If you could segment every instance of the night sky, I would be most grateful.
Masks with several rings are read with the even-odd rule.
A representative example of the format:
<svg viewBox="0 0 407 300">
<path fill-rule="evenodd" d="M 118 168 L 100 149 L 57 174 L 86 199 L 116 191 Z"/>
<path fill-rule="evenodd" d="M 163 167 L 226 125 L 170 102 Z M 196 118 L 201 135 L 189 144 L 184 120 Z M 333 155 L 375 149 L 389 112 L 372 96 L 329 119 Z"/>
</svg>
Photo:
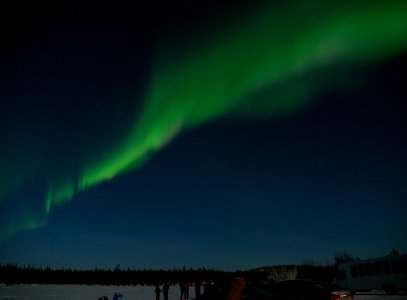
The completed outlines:
<svg viewBox="0 0 407 300">
<path fill-rule="evenodd" d="M 236 1 L 184 1 L 170 1 L 73 3 L 62 1 L 52 5 L 39 2 L 28 4 L 20 3 L 1 11 L 0 89 L 0 263 L 73 268 L 113 268 L 118 264 L 126 268 L 206 267 L 233 270 L 278 264 L 295 264 L 312 260 L 323 264 L 333 262 L 334 254 L 345 251 L 361 258 L 387 255 L 394 248 L 406 254 L 407 168 L 407 89 L 407 3 L 403 1 L 290 1 L 255 1 L 243 4 Z"/>
</svg>

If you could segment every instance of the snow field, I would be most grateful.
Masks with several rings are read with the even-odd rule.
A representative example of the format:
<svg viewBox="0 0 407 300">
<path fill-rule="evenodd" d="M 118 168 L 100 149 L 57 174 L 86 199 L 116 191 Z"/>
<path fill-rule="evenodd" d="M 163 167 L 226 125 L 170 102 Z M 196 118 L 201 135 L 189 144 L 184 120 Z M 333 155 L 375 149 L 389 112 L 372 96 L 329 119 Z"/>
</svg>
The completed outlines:
<svg viewBox="0 0 407 300">
<path fill-rule="evenodd" d="M 123 296 L 123 300 L 155 300 L 155 286 L 110 286 L 88 285 L 14 285 L 10 286 L 0 285 L 0 300 L 86 300 L 96 300 L 102 296 L 107 296 L 109 300 L 112 300 L 114 293 L 121 293 Z M 407 300 L 407 295 L 394 295 L 390 296 L 383 294 L 376 294 L 356 294 L 354 300 Z M 170 286 L 169 293 L 169 300 L 179 300 L 180 296 L 180 291 L 179 286 Z M 195 294 L 192 288 L 190 290 L 190 297 L 194 298 Z M 160 299 L 163 299 L 162 292 Z"/>
</svg>

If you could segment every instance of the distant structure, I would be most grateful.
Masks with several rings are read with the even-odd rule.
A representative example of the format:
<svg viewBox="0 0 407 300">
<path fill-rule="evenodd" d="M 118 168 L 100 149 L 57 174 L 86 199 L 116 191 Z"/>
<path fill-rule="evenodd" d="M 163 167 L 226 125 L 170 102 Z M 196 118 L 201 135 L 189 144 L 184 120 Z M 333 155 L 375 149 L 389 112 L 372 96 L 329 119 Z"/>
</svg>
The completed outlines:
<svg viewBox="0 0 407 300">
<path fill-rule="evenodd" d="M 391 255 L 375 258 L 363 260 L 355 260 L 337 265 L 340 273 L 340 278 L 337 279 L 335 283 L 344 288 L 351 290 L 352 292 L 378 290 L 384 290 L 389 294 L 395 294 L 401 291 L 407 292 L 407 254 L 398 254 L 397 250 L 393 249 Z"/>
</svg>

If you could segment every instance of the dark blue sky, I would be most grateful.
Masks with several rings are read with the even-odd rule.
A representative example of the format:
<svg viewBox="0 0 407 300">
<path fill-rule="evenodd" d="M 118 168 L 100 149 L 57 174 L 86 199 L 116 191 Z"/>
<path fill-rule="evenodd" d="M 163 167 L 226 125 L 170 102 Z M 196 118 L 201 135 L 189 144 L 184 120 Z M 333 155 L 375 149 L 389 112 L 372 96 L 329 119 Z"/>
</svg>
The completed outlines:
<svg viewBox="0 0 407 300">
<path fill-rule="evenodd" d="M 264 265 L 302 263 L 305 259 L 323 263 L 332 262 L 335 253 L 346 251 L 362 258 L 385 255 L 394 248 L 407 253 L 406 227 L 407 163 L 405 71 L 407 67 L 407 56 L 402 54 L 371 65 L 346 69 L 341 75 L 356 82 L 350 87 L 333 84 L 314 93 L 311 104 L 295 112 L 271 119 L 262 117 L 245 121 L 234 118 L 222 118 L 182 132 L 138 169 L 127 172 L 78 194 L 71 201 L 53 209 L 44 226 L 31 230 L 19 231 L 0 244 L 0 264 L 8 262 L 57 267 L 100 268 L 117 266 L 136 268 L 211 267 L 231 270 L 252 268 Z M 205 19 L 215 13 L 202 3 L 200 12 L 195 19 L 173 7 L 163 5 L 159 10 L 144 8 L 149 12 L 154 11 L 151 19 L 130 5 L 110 12 L 108 6 L 98 9 L 58 6 L 52 9 L 64 13 L 52 15 L 35 8 L 39 20 L 25 11 L 20 18 L 21 23 L 13 22 L 6 39 L 8 43 L 1 61 L 1 98 L 6 99 L 0 108 L 3 140 L 14 142 L 16 148 L 0 151 L 2 161 L 11 171 L 8 175 L 17 177 L 19 168 L 28 168 L 36 162 L 21 157 L 28 143 L 34 153 L 40 149 L 58 149 L 53 168 L 70 165 L 70 153 L 81 153 L 81 147 L 108 147 L 123 136 L 140 106 L 149 72 L 150 30 L 179 31 L 186 24 L 205 24 Z M 13 219 L 11 212 L 21 210 L 21 215 L 37 208 L 38 199 L 43 193 L 42 176 L 15 190 L 0 203 L 2 219 Z M 54 127 L 44 126 L 42 116 L 55 116 Z M 224 14 L 225 5 L 220 5 L 220 14 Z M 117 23 L 102 20 L 107 16 Z M 6 161 L 17 162 L 13 168 Z M 136 10 L 140 18 L 133 18 Z M 170 16 L 178 16 L 176 23 Z M 335 80 L 335 70 L 330 75 Z"/>
</svg>

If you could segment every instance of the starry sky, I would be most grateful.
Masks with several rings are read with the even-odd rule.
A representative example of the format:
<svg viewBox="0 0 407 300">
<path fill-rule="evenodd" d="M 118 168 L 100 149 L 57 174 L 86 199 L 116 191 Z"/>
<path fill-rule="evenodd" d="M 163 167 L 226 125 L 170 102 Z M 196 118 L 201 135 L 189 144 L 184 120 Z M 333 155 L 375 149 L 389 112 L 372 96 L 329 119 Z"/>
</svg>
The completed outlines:
<svg viewBox="0 0 407 300">
<path fill-rule="evenodd" d="M 332 262 L 335 254 L 344 251 L 363 258 L 386 255 L 394 248 L 407 253 L 406 218 L 407 141 L 406 137 L 407 3 L 403 1 L 291 1 L 254 1 L 249 4 L 236 1 L 158 1 L 78 3 L 62 1 L 52 5 L 39 2 L 11 7 L 2 12 L 0 71 L 0 263 L 75 268 L 112 268 L 117 265 L 133 268 L 208 267 L 229 270 L 246 269 L 275 264 L 294 264 L 311 260 L 322 263 Z"/>
</svg>

